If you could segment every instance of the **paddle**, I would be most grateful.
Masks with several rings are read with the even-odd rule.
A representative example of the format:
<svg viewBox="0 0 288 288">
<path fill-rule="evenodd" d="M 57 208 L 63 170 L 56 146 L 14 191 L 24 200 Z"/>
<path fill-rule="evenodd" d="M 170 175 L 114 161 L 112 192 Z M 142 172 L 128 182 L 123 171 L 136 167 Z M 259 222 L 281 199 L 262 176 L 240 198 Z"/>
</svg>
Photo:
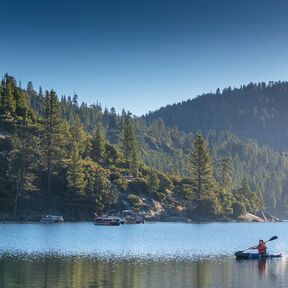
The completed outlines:
<svg viewBox="0 0 288 288">
<path fill-rule="evenodd" d="M 270 240 L 265 241 L 265 243 L 271 241 L 278 239 L 278 237 L 276 236 L 274 236 L 269 239 Z M 242 251 L 238 251 L 234 254 L 237 255 L 235 254 L 240 254 L 247 250 L 251 249 L 254 247 L 250 247 Z"/>
</svg>

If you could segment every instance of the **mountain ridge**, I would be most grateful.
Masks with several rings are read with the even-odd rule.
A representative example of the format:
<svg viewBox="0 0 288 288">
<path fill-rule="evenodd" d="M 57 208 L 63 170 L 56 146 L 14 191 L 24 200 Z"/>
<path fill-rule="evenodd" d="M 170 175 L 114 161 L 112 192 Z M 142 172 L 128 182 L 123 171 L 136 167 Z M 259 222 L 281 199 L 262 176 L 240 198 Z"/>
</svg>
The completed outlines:
<svg viewBox="0 0 288 288">
<path fill-rule="evenodd" d="M 288 151 L 288 131 L 284 130 L 288 123 L 288 115 L 286 115 L 288 110 L 288 82 L 271 82 L 267 84 L 265 82 L 257 83 L 251 83 L 246 86 L 244 85 L 239 88 L 225 88 L 221 93 L 219 89 L 214 93 L 209 93 L 174 104 L 163 107 L 141 117 L 149 123 L 160 117 L 168 127 L 177 127 L 180 131 L 196 133 L 201 131 L 205 136 L 210 130 L 221 131 L 230 131 L 243 139 L 252 138 L 256 140 L 260 144 L 268 145 L 279 151 Z"/>
</svg>

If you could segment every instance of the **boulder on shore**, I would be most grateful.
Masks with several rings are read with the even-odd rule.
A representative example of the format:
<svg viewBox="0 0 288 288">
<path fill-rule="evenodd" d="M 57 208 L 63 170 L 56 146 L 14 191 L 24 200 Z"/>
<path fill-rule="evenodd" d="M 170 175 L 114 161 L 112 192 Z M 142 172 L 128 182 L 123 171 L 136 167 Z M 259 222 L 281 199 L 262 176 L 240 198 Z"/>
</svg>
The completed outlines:
<svg viewBox="0 0 288 288">
<path fill-rule="evenodd" d="M 249 213 L 247 212 L 243 214 L 240 218 L 241 220 L 249 222 L 266 222 L 265 219 L 262 218 L 255 215 L 251 213 Z"/>
</svg>

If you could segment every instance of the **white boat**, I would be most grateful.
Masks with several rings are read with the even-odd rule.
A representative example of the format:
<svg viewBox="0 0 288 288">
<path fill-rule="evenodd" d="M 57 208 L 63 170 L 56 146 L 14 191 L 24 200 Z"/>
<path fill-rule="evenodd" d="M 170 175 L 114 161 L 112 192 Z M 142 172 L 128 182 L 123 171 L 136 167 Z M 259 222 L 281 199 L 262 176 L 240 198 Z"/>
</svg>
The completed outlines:
<svg viewBox="0 0 288 288">
<path fill-rule="evenodd" d="M 121 225 L 126 224 L 126 222 L 125 218 L 121 217 L 119 218 L 120 220 L 120 224 L 123 224 Z"/>
<path fill-rule="evenodd" d="M 62 223 L 64 222 L 64 218 L 61 216 L 49 215 L 45 215 L 47 216 L 42 217 L 40 221 L 42 223 L 48 224 L 53 223 Z"/>
</svg>

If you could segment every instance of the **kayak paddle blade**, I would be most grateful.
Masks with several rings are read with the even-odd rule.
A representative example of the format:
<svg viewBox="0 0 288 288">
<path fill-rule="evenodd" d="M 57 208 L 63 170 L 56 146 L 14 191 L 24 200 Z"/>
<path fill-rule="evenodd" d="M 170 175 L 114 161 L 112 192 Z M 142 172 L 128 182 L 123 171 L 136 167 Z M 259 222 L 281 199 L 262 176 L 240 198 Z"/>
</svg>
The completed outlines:
<svg viewBox="0 0 288 288">
<path fill-rule="evenodd" d="M 278 237 L 276 236 L 271 237 L 268 241 L 265 242 L 267 242 L 272 241 L 278 239 Z"/>
</svg>

